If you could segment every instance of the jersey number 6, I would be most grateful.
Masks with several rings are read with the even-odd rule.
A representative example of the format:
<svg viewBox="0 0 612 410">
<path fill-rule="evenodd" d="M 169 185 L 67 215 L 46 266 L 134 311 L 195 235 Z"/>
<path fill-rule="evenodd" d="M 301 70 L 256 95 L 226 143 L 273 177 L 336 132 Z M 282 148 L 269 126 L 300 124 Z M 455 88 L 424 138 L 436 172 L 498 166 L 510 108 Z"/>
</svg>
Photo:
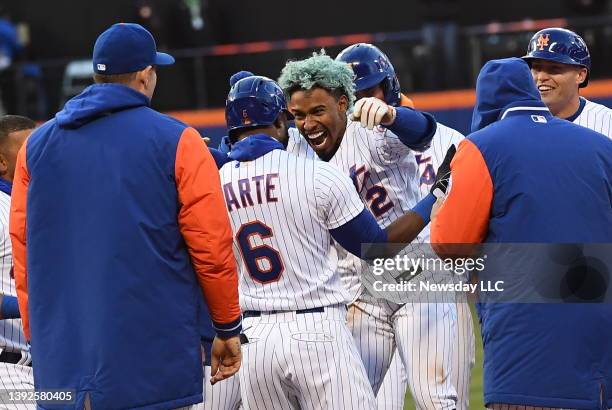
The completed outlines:
<svg viewBox="0 0 612 410">
<path fill-rule="evenodd" d="M 256 281 L 263 284 L 274 282 L 279 280 L 284 270 L 284 265 L 279 252 L 270 246 L 266 245 L 253 246 L 252 241 L 252 237 L 259 236 L 262 240 L 273 236 L 271 228 L 259 221 L 242 224 L 236 235 L 242 258 L 251 277 Z"/>
</svg>

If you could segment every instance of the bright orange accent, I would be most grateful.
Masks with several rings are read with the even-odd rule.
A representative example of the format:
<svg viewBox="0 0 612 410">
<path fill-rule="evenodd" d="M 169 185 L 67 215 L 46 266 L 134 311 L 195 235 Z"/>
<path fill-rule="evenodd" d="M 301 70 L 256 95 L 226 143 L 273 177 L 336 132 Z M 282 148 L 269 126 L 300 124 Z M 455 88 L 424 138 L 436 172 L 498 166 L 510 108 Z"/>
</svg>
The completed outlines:
<svg viewBox="0 0 612 410">
<path fill-rule="evenodd" d="M 248 43 L 243 45 L 242 51 L 246 53 L 258 53 L 270 51 L 272 50 L 272 43 L 270 42 L 251 42 L 253 43 Z"/>
<path fill-rule="evenodd" d="M 608 79 L 606 80 L 590 80 L 587 87 L 580 90 L 581 95 L 587 98 L 608 98 L 612 97 L 612 79 Z"/>
<path fill-rule="evenodd" d="M 223 45 L 213 46 L 213 55 L 232 55 L 240 53 L 241 49 L 239 44 L 225 44 L 227 45 Z"/>
<path fill-rule="evenodd" d="M 480 243 L 485 239 L 487 231 L 493 194 L 493 185 L 489 171 L 480 150 L 468 139 L 464 139 L 459 145 L 457 152 L 451 164 L 451 188 L 448 196 L 440 208 L 438 213 L 431 223 L 431 242 L 438 244 L 471 244 Z M 440 248 L 435 248 L 438 253 Z"/>
<path fill-rule="evenodd" d="M 225 118 L 225 109 L 219 109 L 197 110 L 168 112 L 167 114 L 193 127 L 201 128 L 202 127 L 226 127 Z"/>
<path fill-rule="evenodd" d="M 555 18 L 557 19 L 525 20 L 516 22 L 500 23 L 496 22 L 487 24 L 484 31 L 489 34 L 502 33 L 522 32 L 527 31 L 538 31 L 541 29 L 552 27 L 566 27 L 568 23 L 567 19 L 561 18 Z"/>
<path fill-rule="evenodd" d="M 410 98 L 403 94 L 401 94 L 401 98 L 400 103 L 401 106 L 406 107 L 415 108 L 414 102 Z"/>
<path fill-rule="evenodd" d="M 438 92 L 416 93 L 411 95 L 411 99 L 413 103 L 419 110 L 428 111 L 459 109 L 472 109 L 476 100 L 475 91 L 471 89 L 455 90 Z M 205 127 L 225 127 L 225 116 L 224 109 L 210 109 L 206 110 L 198 110 L 169 112 L 168 114 L 194 127 L 200 128 Z M 601 98 L 612 97 L 612 79 L 604 80 L 590 80 L 588 87 L 581 89 L 581 95 L 587 98 Z"/>
<path fill-rule="evenodd" d="M 328 36 L 321 36 L 323 37 L 318 37 L 313 39 L 313 43 L 315 47 L 327 47 L 334 46 L 339 44 L 336 37 Z"/>
<path fill-rule="evenodd" d="M 340 36 L 340 43 L 345 44 L 365 43 L 369 43 L 373 42 L 374 38 L 374 36 L 370 34 L 363 33 L 361 34 L 355 34 Z"/>
<path fill-rule="evenodd" d="M 9 222 L 9 229 L 12 245 L 14 278 L 16 283 L 16 289 L 20 313 L 24 332 L 26 340 L 30 341 L 30 333 L 28 307 L 28 285 L 26 267 L 26 214 L 27 194 L 30 177 L 27 167 L 26 156 L 26 151 L 27 141 L 22 146 L 17 156 L 15 174 L 12 188 L 11 201 L 11 208 Z"/>
<path fill-rule="evenodd" d="M 309 44 L 308 40 L 303 38 L 299 38 L 297 39 L 290 39 L 286 41 L 287 49 L 298 49 L 307 48 Z"/>
<path fill-rule="evenodd" d="M 221 187 L 219 173 L 212 156 L 197 131 L 188 127 L 182 134 L 177 148 L 175 170 L 177 189 L 181 208 L 178 216 L 179 226 L 186 243 L 196 275 L 210 311 L 213 321 L 219 324 L 227 324 L 237 320 L 240 316 L 237 269 L 232 248 L 233 241 L 231 228 Z"/>
<path fill-rule="evenodd" d="M 411 97 L 415 105 L 421 110 L 426 111 L 445 110 L 452 109 L 471 108 L 475 105 L 476 99 L 475 90 L 471 89 L 466 90 L 457 90 L 438 92 L 420 93 L 412 94 Z"/>
</svg>

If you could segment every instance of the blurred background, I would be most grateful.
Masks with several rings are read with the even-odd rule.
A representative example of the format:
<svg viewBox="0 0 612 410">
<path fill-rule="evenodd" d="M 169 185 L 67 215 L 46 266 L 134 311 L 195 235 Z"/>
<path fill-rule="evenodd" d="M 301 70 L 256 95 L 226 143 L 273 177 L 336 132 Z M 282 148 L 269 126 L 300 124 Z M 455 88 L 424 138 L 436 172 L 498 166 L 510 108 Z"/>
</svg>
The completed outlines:
<svg viewBox="0 0 612 410">
<path fill-rule="evenodd" d="M 153 33 L 160 49 L 171 52 L 177 59 L 177 64 L 160 70 L 160 78 L 153 105 L 156 109 L 172 113 L 216 139 L 224 132 L 222 107 L 228 90 L 228 76 L 242 68 L 276 79 L 286 60 L 302 58 L 323 46 L 333 58 L 343 47 L 356 42 L 372 42 L 387 53 L 395 67 L 404 92 L 414 98 L 418 108 L 433 112 L 440 121 L 467 133 L 473 98 L 472 90 L 479 69 L 488 59 L 523 55 L 532 34 L 542 28 L 553 26 L 567 27 L 581 34 L 590 48 L 593 61 L 591 80 L 612 78 L 612 0 L 518 0 L 507 2 L 493 2 L 489 0 L 406 0 L 375 2 L 369 0 L 288 2 L 283 0 L 237 1 L 209 0 L 107 0 L 102 4 L 73 0 L 46 2 L 35 0 L 0 0 L 0 96 L 3 112 L 26 115 L 41 121 L 52 117 L 68 99 L 79 92 L 91 82 L 90 56 L 96 36 L 112 24 L 120 21 L 141 23 Z M 588 97 L 609 104 L 612 100 L 612 84 L 593 80 L 585 91 Z"/>
</svg>

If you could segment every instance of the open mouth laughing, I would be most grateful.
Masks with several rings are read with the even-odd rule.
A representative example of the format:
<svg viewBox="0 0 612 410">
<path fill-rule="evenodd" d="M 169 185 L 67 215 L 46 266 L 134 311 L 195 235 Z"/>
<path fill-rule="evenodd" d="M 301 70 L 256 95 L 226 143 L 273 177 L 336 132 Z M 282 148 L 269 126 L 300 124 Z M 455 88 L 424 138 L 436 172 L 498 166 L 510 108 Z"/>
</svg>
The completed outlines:
<svg viewBox="0 0 612 410">
<path fill-rule="evenodd" d="M 316 132 L 311 132 L 307 134 L 307 137 L 312 147 L 315 149 L 321 148 L 325 143 L 327 139 L 327 133 L 324 131 L 318 131 Z"/>
</svg>

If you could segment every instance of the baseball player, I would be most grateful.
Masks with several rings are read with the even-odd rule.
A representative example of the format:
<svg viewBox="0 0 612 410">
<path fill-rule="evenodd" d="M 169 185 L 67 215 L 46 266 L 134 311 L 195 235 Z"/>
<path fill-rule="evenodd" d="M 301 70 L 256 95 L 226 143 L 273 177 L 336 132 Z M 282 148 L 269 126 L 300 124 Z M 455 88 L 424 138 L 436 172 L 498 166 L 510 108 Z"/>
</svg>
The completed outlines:
<svg viewBox="0 0 612 410">
<path fill-rule="evenodd" d="M 320 53 L 305 60 L 289 62 L 282 71 L 279 82 L 290 98 L 289 109 L 294 116 L 296 125 L 303 137 L 302 142 L 294 145 L 294 151 L 307 156 L 306 144 L 321 159 L 335 165 L 351 178 L 365 205 L 370 208 L 380 226 L 384 227 L 415 204 L 420 196 L 417 164 L 414 151 L 428 148 L 436 128 L 435 120 L 429 115 L 404 107 L 394 107 L 376 98 L 365 98 L 357 102 L 351 118 L 346 117 L 354 99 L 353 73 L 347 65 Z M 428 312 L 425 320 L 421 320 L 417 332 L 409 312 L 398 312 L 401 305 L 377 299 L 361 288 L 360 275 L 364 268 L 360 261 L 339 247 L 339 270 L 352 302 L 349 308 L 349 325 L 356 340 L 374 392 L 378 391 L 397 345 L 404 365 L 421 359 L 411 359 L 410 346 L 423 336 L 429 337 L 431 349 L 446 353 L 447 357 L 441 360 L 451 360 L 455 328 L 456 307 L 448 303 L 421 304 Z M 449 409 L 456 408 L 456 392 L 450 381 L 450 375 L 436 364 L 434 370 L 441 380 L 438 388 L 427 395 L 428 402 L 423 407 Z M 447 337 L 430 337 L 421 329 L 437 329 Z M 413 364 L 419 368 L 428 360 Z"/>
<path fill-rule="evenodd" d="M 591 64 L 590 54 L 586 44 L 580 36 L 569 30 L 561 28 L 547 28 L 536 33 L 529 42 L 527 53 L 523 58 L 529 64 L 534 79 L 543 101 L 554 116 L 567 120 L 586 127 L 612 138 L 612 110 L 600 104 L 595 103 L 580 96 L 579 89 L 587 86 Z"/>
<path fill-rule="evenodd" d="M 383 230 L 364 206 L 349 177 L 330 164 L 294 155 L 284 150 L 289 142 L 287 120 L 292 116 L 288 113 L 283 91 L 275 82 L 265 77 L 251 76 L 236 82 L 230 91 L 226 106 L 226 116 L 231 142 L 230 161 L 219 170 L 234 236 L 234 249 L 240 272 L 240 293 L 246 339 L 243 344 L 244 365 L 239 373 L 242 402 L 245 409 L 277 408 L 326 409 L 371 409 L 375 407 L 375 398 L 362 362 L 346 322 L 346 307 L 349 297 L 341 282 L 336 268 L 337 258 L 332 238 L 355 255 L 360 255 L 362 243 L 395 243 L 413 239 L 426 225 L 433 200 L 431 193 Z"/>
<path fill-rule="evenodd" d="M 18 150 L 35 127 L 35 123 L 30 119 L 19 116 L 8 115 L 0 118 L 0 225 L 1 229 L 0 240 L 2 252 L 0 256 L 0 403 L 0 409 L 30 408 L 35 409 L 35 404 L 29 404 L 10 402 L 5 392 L 12 390 L 34 390 L 34 386 L 29 347 L 23 333 L 16 295 L 15 284 L 12 274 L 12 250 L 9 233 L 8 224 L 10 208 L 10 198 L 17 154 Z"/>
<path fill-rule="evenodd" d="M 349 64 L 355 74 L 354 85 L 357 99 L 375 97 L 394 107 L 403 106 L 415 108 L 412 100 L 401 93 L 399 81 L 391 62 L 381 50 L 370 44 L 360 43 L 349 46 L 338 54 L 336 60 Z M 410 345 L 411 357 L 428 357 L 428 362 L 436 362 L 437 366 L 444 369 L 444 374 L 450 374 L 453 385 L 457 392 L 457 408 L 467 410 L 469 406 L 469 390 L 471 375 L 471 369 L 475 360 L 475 349 L 472 317 L 465 296 L 460 294 L 461 299 L 457 304 L 457 335 L 456 345 L 450 362 L 445 361 L 446 354 L 430 348 L 429 339 L 423 338 Z M 413 367 L 410 371 L 410 378 L 403 367 L 398 354 L 394 354 L 392 362 L 377 396 L 378 409 L 403 409 L 406 388 L 408 383 L 417 404 L 421 407 L 427 406 L 425 398 L 437 390 L 438 378 L 424 369 Z M 441 164 L 446 153 L 451 146 L 456 145 L 464 138 L 461 133 L 438 122 L 436 131 L 432 139 L 430 147 L 423 152 L 415 155 L 419 168 L 421 195 L 427 195 L 436 177 L 436 170 Z M 401 309 L 417 309 L 409 317 L 413 320 L 419 320 L 418 313 L 427 313 L 428 309 L 418 309 L 423 306 L 408 304 Z M 429 242 L 429 230 L 427 227 L 422 236 L 422 241 Z"/>
</svg>

